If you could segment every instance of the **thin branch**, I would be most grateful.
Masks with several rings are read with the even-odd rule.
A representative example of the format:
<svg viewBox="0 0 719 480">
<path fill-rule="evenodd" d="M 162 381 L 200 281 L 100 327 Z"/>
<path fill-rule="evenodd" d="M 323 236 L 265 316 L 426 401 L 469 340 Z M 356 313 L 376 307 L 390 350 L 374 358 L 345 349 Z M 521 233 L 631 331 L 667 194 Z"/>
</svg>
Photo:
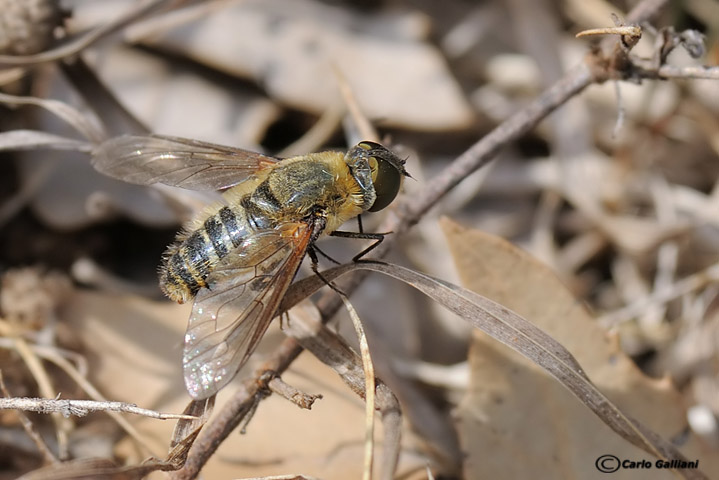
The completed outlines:
<svg viewBox="0 0 719 480">
<path fill-rule="evenodd" d="M 278 348 L 273 356 L 266 361 L 258 371 L 256 378 L 245 380 L 239 390 L 225 403 L 223 407 L 207 424 L 191 448 L 183 468 L 169 474 L 172 479 L 191 479 L 196 478 L 202 468 L 224 440 L 242 423 L 245 416 L 251 413 L 259 400 L 267 396 L 265 389 L 261 384 L 259 380 L 266 371 L 279 372 L 284 372 L 302 350 L 294 339 L 286 339 Z"/>
<path fill-rule="evenodd" d="M 32 422 L 24 412 L 18 409 L 16 412 L 24 429 L 28 435 L 33 441 L 44 458 L 45 463 L 49 464 L 53 464 L 59 461 L 53 453 L 50 448 L 37 430 Z M 0 390 L 5 398 L 10 398 L 11 394 L 7 389 L 2 376 L 2 372 L 0 370 Z"/>
<path fill-rule="evenodd" d="M 615 35 L 641 36 L 641 27 L 634 25 L 624 26 L 607 27 L 584 30 L 576 34 L 574 37 L 579 38 L 587 36 L 606 35 L 610 34 Z"/>
<path fill-rule="evenodd" d="M 246 415 L 250 414 L 257 402 L 266 396 L 262 383 L 253 378 L 243 381 L 242 388 L 235 393 L 218 413 L 205 427 L 202 433 L 193 445 L 185 465 L 181 470 L 170 474 L 172 479 L 191 479 L 196 477 L 203 466 L 227 436 L 244 421 Z M 309 350 L 322 362 L 332 367 L 353 392 L 363 398 L 365 393 L 364 374 L 360 357 L 347 344 L 341 337 L 324 326 L 318 318 L 297 314 L 285 328 L 285 332 L 301 340 L 304 347 Z M 394 472 L 399 453 L 399 440 L 401 429 L 401 409 L 395 396 L 385 384 L 378 380 L 376 390 L 376 401 L 382 417 L 385 437 L 383 443 L 382 472 Z M 266 361 L 258 371 L 257 378 L 266 372 L 284 371 L 302 350 L 294 338 L 288 337 L 280 346 L 273 356 Z"/>
<path fill-rule="evenodd" d="M 594 79 L 586 65 L 582 63 L 571 70 L 561 79 L 528 105 L 507 119 L 456 159 L 417 195 L 400 199 L 397 219 L 390 218 L 379 230 L 403 233 L 419 221 L 426 212 L 435 205 L 452 189 L 473 172 L 490 162 L 499 150 L 526 134 L 551 113 L 592 83 Z M 386 253 L 393 242 L 386 239 L 375 251 L 377 255 Z"/>
<path fill-rule="evenodd" d="M 268 386 L 272 392 L 277 394 L 288 400 L 303 409 L 311 409 L 316 400 L 324 397 L 320 394 L 309 394 L 301 391 L 285 382 L 279 377 L 274 377 L 268 384 Z"/>
<path fill-rule="evenodd" d="M 59 367 L 89 395 L 100 402 L 107 401 L 97 389 L 89 382 L 85 376 L 78 368 L 87 369 L 73 365 L 66 357 L 65 353 L 56 349 L 30 344 L 25 342 L 32 351 L 40 358 L 50 361 Z M 122 416 L 116 412 L 108 411 L 107 413 L 140 445 L 150 453 L 154 454 L 153 449 L 149 442 Z M 16 344 L 18 339 L 13 339 L 13 343 L 8 346 L 16 350 Z M 4 345 L 0 341 L 0 345 L 4 348 L 8 348 Z M 45 395 L 49 398 L 52 395 Z"/>
<path fill-rule="evenodd" d="M 639 77 L 647 79 L 702 79 L 719 80 L 719 66 L 693 66 L 681 67 L 670 65 L 663 65 L 658 68 L 650 68 L 638 65 L 635 72 Z"/>
<path fill-rule="evenodd" d="M 11 398 L 0 398 L 0 409 L 11 409 L 25 411 L 30 411 L 47 414 L 52 413 L 59 413 L 66 417 L 75 416 L 82 417 L 91 412 L 103 411 L 108 412 L 121 412 L 134 414 L 162 420 L 173 419 L 184 419 L 195 420 L 194 416 L 179 414 L 163 413 L 138 407 L 137 405 L 123 402 L 82 400 L 33 398 L 23 397 L 15 397 Z"/>
<path fill-rule="evenodd" d="M 650 295 L 636 299 L 634 302 L 614 311 L 601 316 L 596 320 L 605 328 L 609 328 L 614 327 L 635 317 L 648 308 L 654 305 L 664 305 L 671 301 L 681 297 L 689 293 L 700 289 L 711 283 L 715 283 L 719 281 L 719 263 L 716 263 L 704 269 L 661 289 L 653 291 Z"/>
<path fill-rule="evenodd" d="M 8 322 L 3 319 L 0 323 L 0 335 L 10 338 L 12 341 L 12 347 L 22 359 L 37 383 L 40 394 L 50 397 L 56 394 L 52 380 L 45 367 L 44 363 L 40 361 L 38 353 L 32 350 L 29 343 L 16 332 L 15 328 Z M 69 457 L 69 432 L 73 429 L 73 425 L 71 421 L 56 414 L 52 414 L 52 420 L 55 425 L 59 457 L 64 460 Z"/>
</svg>

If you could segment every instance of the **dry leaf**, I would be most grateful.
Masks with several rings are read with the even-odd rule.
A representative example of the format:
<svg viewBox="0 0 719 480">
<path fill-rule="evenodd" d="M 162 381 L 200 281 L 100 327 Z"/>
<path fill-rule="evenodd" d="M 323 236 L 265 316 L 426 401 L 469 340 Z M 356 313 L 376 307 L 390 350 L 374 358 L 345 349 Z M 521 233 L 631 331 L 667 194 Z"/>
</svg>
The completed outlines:
<svg viewBox="0 0 719 480">
<path fill-rule="evenodd" d="M 307 354 L 301 356 L 289 371 L 282 375 L 283 380 L 305 392 L 322 394 L 323 398 L 315 403 L 311 410 L 304 410 L 275 394 L 262 402 L 243 435 L 233 434 L 222 445 L 202 471 L 206 478 L 258 477 L 288 472 L 296 472 L 321 478 L 360 478 L 362 473 L 364 446 L 364 404 L 347 387 L 331 369 Z M 109 399 L 136 403 L 140 406 L 171 412 L 181 412 L 191 397 L 185 391 L 180 360 L 183 337 L 188 315 L 187 306 L 145 300 L 135 296 L 119 296 L 81 292 L 74 297 L 62 315 L 82 337 L 92 360 L 91 378 Z M 159 453 L 167 450 L 176 422 L 127 417 L 139 430 L 153 440 Z M 279 322 L 274 322 L 257 351 L 260 355 L 284 336 L 279 331 Z M 128 440 L 117 447 L 117 454 L 137 464 L 145 458 L 134 453 L 135 449 Z M 218 395 L 215 412 L 219 412 L 234 389 L 231 384 Z M 400 465 L 399 472 L 413 471 L 421 467 L 416 458 L 409 457 L 411 461 Z M 250 375 L 253 369 L 249 365 L 239 376 Z M 378 425 L 377 439 L 383 437 L 382 427 Z M 186 429 L 178 437 L 186 436 L 190 430 Z"/>
<path fill-rule="evenodd" d="M 466 473 L 469 478 L 494 477 L 521 478 L 540 474 L 546 478 L 596 478 L 595 460 L 609 453 L 622 459 L 647 460 L 653 464 L 651 470 L 621 470 L 616 473 L 631 478 L 673 478 L 673 473 L 654 468 L 654 458 L 617 437 L 558 383 L 534 365 L 480 333 L 474 336 L 470 357 L 472 373 L 470 390 L 458 410 L 460 434 L 467 453 Z M 589 377 L 618 406 L 666 438 L 680 438 L 687 427 L 680 396 L 667 380 L 652 380 L 642 374 L 628 357 L 618 350 L 616 342 L 597 326 L 581 304 L 577 302 L 549 269 L 504 240 L 476 231 L 468 230 L 446 219 L 441 222 L 463 282 L 470 289 L 505 305 L 536 324 L 563 344 L 578 360 Z M 699 459 L 702 472 L 718 472 L 716 460 L 703 453 L 695 437 L 691 436 L 681 448 L 689 460 Z"/>
<path fill-rule="evenodd" d="M 262 0 L 200 5 L 174 13 L 174 17 L 195 20 L 185 25 L 164 31 L 157 21 L 135 27 L 130 35 L 142 38 L 142 43 L 169 50 L 233 75 L 252 79 L 263 86 L 272 96 L 293 107 L 320 114 L 339 100 L 337 80 L 332 71 L 334 65 L 346 76 L 362 110 L 370 118 L 378 118 L 387 124 L 422 130 L 445 130 L 465 128 L 470 124 L 473 113 L 436 47 L 414 38 L 391 38 L 402 31 L 401 24 L 411 22 L 411 14 L 406 13 L 398 19 L 367 16 L 354 17 L 339 9 L 313 1 Z M 379 35 L 377 31 L 383 23 L 396 22 L 385 26 L 385 35 Z"/>
<path fill-rule="evenodd" d="M 0 150 L 12 150 L 35 149 L 47 148 L 53 150 L 90 151 L 90 145 L 85 142 L 40 131 L 28 130 L 13 130 L 0 133 Z"/>
<path fill-rule="evenodd" d="M 571 392 L 600 419 L 622 437 L 658 458 L 680 462 L 688 461 L 673 445 L 641 423 L 628 417 L 591 383 L 579 364 L 569 351 L 549 335 L 532 323 L 503 306 L 471 291 L 401 266 L 380 262 L 364 261 L 339 266 L 323 272 L 323 276 L 328 282 L 355 269 L 366 269 L 389 275 L 414 287 L 488 335 L 513 349 L 547 371 Z M 320 281 L 313 277 L 308 277 L 294 284 L 288 291 L 282 307 L 292 305 L 299 291 L 310 292 L 319 287 Z M 689 470 L 686 478 L 706 478 L 702 473 Z"/>
</svg>

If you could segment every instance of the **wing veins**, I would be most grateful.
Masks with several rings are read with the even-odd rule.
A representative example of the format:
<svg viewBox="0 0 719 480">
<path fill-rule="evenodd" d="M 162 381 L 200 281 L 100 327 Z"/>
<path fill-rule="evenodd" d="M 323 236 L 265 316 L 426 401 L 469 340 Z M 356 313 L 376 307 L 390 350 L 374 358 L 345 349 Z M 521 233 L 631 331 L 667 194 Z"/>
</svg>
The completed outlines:
<svg viewBox="0 0 719 480">
<path fill-rule="evenodd" d="M 262 163 L 274 163 L 280 159 L 242 149 L 175 137 L 153 136 L 122 136 L 112 138 L 94 149 L 92 162 L 96 169 L 102 173 L 132 183 L 147 185 L 158 183 L 198 190 L 227 188 L 241 182 L 262 168 Z M 189 174 L 184 177 L 180 176 L 183 170 L 189 170 Z"/>
<path fill-rule="evenodd" d="M 189 391 L 194 398 L 205 398 L 217 391 L 232 379 L 253 352 L 276 313 L 277 308 L 305 254 L 311 235 L 311 227 L 303 223 L 290 223 L 279 226 L 277 230 L 259 232 L 255 236 L 266 243 L 250 258 L 239 258 L 243 262 L 239 265 L 228 255 L 208 279 L 209 289 L 201 290 L 196 300 L 188 330 L 183 361 L 185 365 L 185 380 Z M 263 272 L 263 264 L 269 264 L 269 270 Z M 240 311 L 236 316 L 232 312 L 234 307 Z M 237 282 L 232 282 L 235 276 L 240 278 Z M 217 277 L 211 280 L 213 274 Z"/>
</svg>

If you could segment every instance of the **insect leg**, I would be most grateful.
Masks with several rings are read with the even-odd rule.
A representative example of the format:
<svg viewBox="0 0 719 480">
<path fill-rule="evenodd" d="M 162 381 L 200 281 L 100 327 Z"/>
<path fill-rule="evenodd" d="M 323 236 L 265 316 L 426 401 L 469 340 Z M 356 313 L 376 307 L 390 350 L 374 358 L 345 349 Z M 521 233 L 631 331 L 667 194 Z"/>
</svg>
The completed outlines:
<svg viewBox="0 0 719 480">
<path fill-rule="evenodd" d="M 315 245 L 313 247 L 316 252 L 317 253 L 331 262 L 337 265 L 340 265 L 340 262 L 337 261 L 333 258 L 324 252 Z"/>
<path fill-rule="evenodd" d="M 307 248 L 307 253 L 310 258 L 311 262 L 311 267 L 314 273 L 329 287 L 336 292 L 340 294 L 345 294 L 340 290 L 322 275 L 319 271 L 318 266 L 317 247 L 313 244 Z"/>
<path fill-rule="evenodd" d="M 289 312 L 285 311 L 280 314 L 280 330 L 284 330 L 284 326 L 285 324 L 289 326 L 290 324 L 290 319 Z"/>
<path fill-rule="evenodd" d="M 393 232 L 379 233 L 367 233 L 357 232 L 335 231 L 328 235 L 346 238 L 365 239 L 370 240 L 374 240 L 376 241 L 352 258 L 354 262 L 360 261 L 362 257 L 366 255 L 381 243 L 386 235 Z"/>
</svg>

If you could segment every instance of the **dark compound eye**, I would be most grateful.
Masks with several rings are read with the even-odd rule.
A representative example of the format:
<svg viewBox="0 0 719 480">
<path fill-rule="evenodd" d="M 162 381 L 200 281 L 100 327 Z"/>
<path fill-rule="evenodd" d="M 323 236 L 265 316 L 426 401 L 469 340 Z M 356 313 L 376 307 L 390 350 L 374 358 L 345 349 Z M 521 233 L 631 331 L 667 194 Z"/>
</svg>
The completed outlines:
<svg viewBox="0 0 719 480">
<path fill-rule="evenodd" d="M 373 176 L 373 182 L 377 198 L 369 211 L 373 212 L 381 210 L 390 204 L 398 194 L 403 178 L 399 170 L 389 162 L 378 157 L 376 175 Z"/>
<path fill-rule="evenodd" d="M 376 195 L 376 199 L 369 211 L 374 212 L 381 210 L 389 205 L 394 199 L 399 191 L 402 181 L 402 176 L 409 176 L 404 167 L 404 161 L 398 157 L 392 152 L 381 145 L 374 142 L 365 141 L 358 144 L 361 148 L 365 149 L 370 157 L 370 164 L 372 168 L 372 179 Z"/>
</svg>

